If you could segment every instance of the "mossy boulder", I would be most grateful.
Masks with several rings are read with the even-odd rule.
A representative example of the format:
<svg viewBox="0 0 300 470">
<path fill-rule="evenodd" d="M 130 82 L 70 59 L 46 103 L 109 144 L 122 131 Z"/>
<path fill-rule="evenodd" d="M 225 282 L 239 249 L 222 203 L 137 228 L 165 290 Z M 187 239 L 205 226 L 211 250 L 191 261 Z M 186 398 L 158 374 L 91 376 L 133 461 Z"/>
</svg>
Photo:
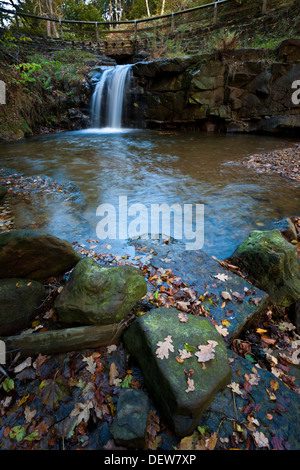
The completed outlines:
<svg viewBox="0 0 300 470">
<path fill-rule="evenodd" d="M 133 307 L 147 292 L 147 287 L 145 279 L 139 270 L 131 266 L 100 266 L 96 261 L 91 258 L 84 258 L 75 267 L 66 285 L 56 301 L 55 305 L 60 320 L 67 323 L 94 324 L 110 324 L 119 322 L 127 317 Z"/>
<path fill-rule="evenodd" d="M 141 368 L 148 391 L 155 399 L 158 407 L 168 423 L 177 435 L 182 436 L 187 435 L 192 432 L 197 425 L 199 419 L 213 400 L 216 393 L 230 381 L 231 374 L 227 354 L 227 349 L 223 340 L 211 322 L 205 318 L 188 315 L 188 322 L 180 322 L 177 309 L 158 308 L 151 311 L 135 320 L 124 334 L 124 342 L 130 353 L 138 362 Z M 202 345 L 207 346 L 209 341 L 217 341 L 214 358 L 204 363 L 199 362 L 195 354 L 198 350 L 198 346 Z M 169 351 L 169 357 L 161 359 L 157 356 L 158 342 L 163 342 L 167 336 L 171 337 L 174 351 Z M 191 350 L 191 357 L 180 362 L 175 358 L 180 356 L 179 350 L 186 350 Z M 194 382 L 194 391 L 187 392 L 188 386 L 188 377 L 186 371 L 190 371 L 190 377 Z"/>
<path fill-rule="evenodd" d="M 11 231 L 0 234 L 0 278 L 17 277 L 41 281 L 53 276 L 62 274 L 74 267 L 81 257 L 73 248 L 69 242 L 40 231 L 30 230 L 11 230 Z"/>
<path fill-rule="evenodd" d="M 16 333 L 23 329 L 28 327 L 31 321 L 37 313 L 37 309 L 41 305 L 46 294 L 46 290 L 44 286 L 38 282 L 16 278 L 0 279 L 0 335 L 4 336 Z"/>
<path fill-rule="evenodd" d="M 300 297 L 300 267 L 296 247 L 283 238 L 279 230 L 267 231 L 252 231 L 249 236 L 235 251 L 229 258 L 231 263 L 238 266 L 247 273 L 251 282 L 261 289 L 267 292 L 271 300 L 280 306 L 286 307 L 297 301 Z"/>
</svg>

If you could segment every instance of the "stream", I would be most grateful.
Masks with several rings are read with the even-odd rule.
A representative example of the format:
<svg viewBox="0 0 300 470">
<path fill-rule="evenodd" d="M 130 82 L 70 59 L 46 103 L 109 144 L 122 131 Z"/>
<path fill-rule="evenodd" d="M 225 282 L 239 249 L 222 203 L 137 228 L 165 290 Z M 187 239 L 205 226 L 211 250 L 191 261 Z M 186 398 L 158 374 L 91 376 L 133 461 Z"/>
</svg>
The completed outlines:
<svg viewBox="0 0 300 470">
<path fill-rule="evenodd" d="M 239 164 L 245 157 L 286 147 L 290 144 L 287 139 L 268 136 L 220 134 L 209 134 L 197 132 L 138 130 L 121 129 L 116 131 L 105 128 L 60 133 L 30 138 L 12 143 L 1 143 L 0 148 L 0 166 L 11 168 L 27 176 L 40 175 L 49 177 L 60 183 L 71 182 L 77 184 L 86 203 L 75 208 L 89 224 L 80 234 L 82 239 L 97 238 L 96 228 L 100 218 L 95 214 L 99 204 L 111 204 L 118 208 L 119 196 L 127 196 L 128 206 L 138 203 L 148 208 L 153 204 L 199 204 L 204 205 L 204 245 L 202 249 L 208 254 L 225 259 L 246 238 L 251 230 L 264 230 L 273 228 L 276 221 L 300 213 L 300 185 L 276 175 L 262 175 Z M 66 230 L 63 208 L 50 205 L 48 209 L 49 231 L 55 235 L 72 240 L 78 238 L 76 225 Z M 103 242 L 108 243 L 112 252 L 121 254 L 130 248 L 127 240 L 108 239 Z"/>
</svg>

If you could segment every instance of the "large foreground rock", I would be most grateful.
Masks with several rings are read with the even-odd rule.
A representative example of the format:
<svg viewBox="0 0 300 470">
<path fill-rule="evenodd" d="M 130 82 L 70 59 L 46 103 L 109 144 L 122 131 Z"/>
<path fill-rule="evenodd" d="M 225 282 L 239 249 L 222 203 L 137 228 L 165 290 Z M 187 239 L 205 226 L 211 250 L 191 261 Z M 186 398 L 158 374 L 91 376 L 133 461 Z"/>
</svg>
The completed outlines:
<svg viewBox="0 0 300 470">
<path fill-rule="evenodd" d="M 234 252 L 229 259 L 232 263 L 242 268 L 248 275 L 250 280 L 261 289 L 269 293 L 270 299 L 280 306 L 287 307 L 300 299 L 300 266 L 298 260 L 296 247 L 284 239 L 279 230 L 273 230 L 269 231 L 252 231 L 249 236 Z"/>
<path fill-rule="evenodd" d="M 37 313 L 37 309 L 41 304 L 45 297 L 46 291 L 43 285 L 38 282 L 14 278 L 8 279 L 0 279 L 0 336 L 4 336 L 16 333 L 25 328 L 26 328 Z"/>
<path fill-rule="evenodd" d="M 58 275 L 64 273 L 74 267 L 81 257 L 73 248 L 69 242 L 43 232 L 32 230 L 14 230 L 0 234 L 0 278 L 17 277 L 35 280 L 44 280 L 49 277 Z"/>
<path fill-rule="evenodd" d="M 186 435 L 193 431 L 200 417 L 213 400 L 216 393 L 229 382 L 231 374 L 228 362 L 226 346 L 222 338 L 216 330 L 211 321 L 205 318 L 189 315 L 186 323 L 179 322 L 178 309 L 157 308 L 135 320 L 124 334 L 124 342 L 132 356 L 136 358 L 140 366 L 148 389 L 155 399 L 159 408 L 167 421 L 177 435 L 182 436 Z M 209 341 L 216 341 L 215 352 L 215 357 L 202 364 L 198 360 L 195 354 L 198 350 L 198 346 L 203 345 L 207 346 Z M 173 351 L 169 351 L 168 356 L 162 359 L 157 356 L 158 342 L 164 342 L 168 335 L 172 341 Z M 180 356 L 179 349 L 187 352 L 186 348 L 191 349 L 191 357 L 179 362 L 175 358 Z M 195 390 L 187 392 L 189 379 L 193 380 Z M 190 371 L 188 376 L 185 370 Z"/>
<path fill-rule="evenodd" d="M 147 292 L 147 287 L 143 276 L 138 269 L 130 266 L 103 267 L 91 258 L 83 258 L 76 266 L 63 290 L 57 299 L 55 304 L 60 320 L 67 323 L 96 324 L 107 324 L 116 323 L 127 317 L 133 307 Z"/>
</svg>

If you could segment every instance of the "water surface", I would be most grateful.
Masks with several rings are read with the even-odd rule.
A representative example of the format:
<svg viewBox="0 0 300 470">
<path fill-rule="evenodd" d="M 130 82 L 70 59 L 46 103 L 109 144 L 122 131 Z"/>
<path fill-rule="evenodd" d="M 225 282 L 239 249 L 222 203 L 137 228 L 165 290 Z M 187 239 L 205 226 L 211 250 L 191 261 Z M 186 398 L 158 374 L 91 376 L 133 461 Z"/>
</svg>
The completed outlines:
<svg viewBox="0 0 300 470">
<path fill-rule="evenodd" d="M 90 129 L 85 131 L 68 132 L 23 140 L 18 142 L 0 145 L 0 158 L 1 166 L 12 168 L 27 175 L 47 175 L 59 182 L 72 181 L 79 186 L 86 200 L 86 206 L 83 215 L 91 224 L 91 233 L 85 235 L 90 238 L 96 236 L 96 226 L 99 219 L 96 215 L 96 209 L 100 204 L 109 203 L 118 206 L 119 196 L 127 196 L 128 204 L 141 203 L 150 208 L 152 203 L 204 204 L 205 210 L 205 243 L 203 249 L 209 254 L 223 258 L 229 255 L 253 229 L 269 229 L 276 220 L 300 213 L 300 185 L 276 175 L 261 175 L 240 165 L 240 161 L 250 155 L 282 148 L 290 144 L 287 140 L 273 137 L 246 135 L 212 134 L 185 132 L 135 131 L 127 129 L 115 133 L 112 129 L 97 130 Z M 57 226 L 56 231 L 59 236 L 61 227 Z"/>
</svg>

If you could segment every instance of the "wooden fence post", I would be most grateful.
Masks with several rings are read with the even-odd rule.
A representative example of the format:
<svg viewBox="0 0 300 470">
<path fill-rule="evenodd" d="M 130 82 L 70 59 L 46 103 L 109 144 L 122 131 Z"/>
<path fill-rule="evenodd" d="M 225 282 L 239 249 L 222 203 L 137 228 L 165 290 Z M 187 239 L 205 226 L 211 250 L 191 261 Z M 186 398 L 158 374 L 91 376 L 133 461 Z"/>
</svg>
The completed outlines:
<svg viewBox="0 0 300 470">
<path fill-rule="evenodd" d="M 174 32 L 174 14 L 172 11 L 171 22 L 171 34 L 175 33 Z"/>
<path fill-rule="evenodd" d="M 96 33 L 96 42 L 99 42 L 99 35 L 98 24 L 96 21 L 95 25 Z"/>
<path fill-rule="evenodd" d="M 135 19 L 134 24 L 134 39 L 136 42 L 137 38 L 137 22 Z"/>
<path fill-rule="evenodd" d="M 63 31 L 61 19 L 59 19 L 60 31 L 61 35 L 61 39 L 63 39 Z"/>
<path fill-rule="evenodd" d="M 217 22 L 217 17 L 218 9 L 217 5 L 218 1 L 216 1 L 214 5 L 214 11 L 213 24 L 215 25 Z"/>
<path fill-rule="evenodd" d="M 263 0 L 262 11 L 263 14 L 265 14 L 267 9 L 267 0 Z"/>
</svg>

